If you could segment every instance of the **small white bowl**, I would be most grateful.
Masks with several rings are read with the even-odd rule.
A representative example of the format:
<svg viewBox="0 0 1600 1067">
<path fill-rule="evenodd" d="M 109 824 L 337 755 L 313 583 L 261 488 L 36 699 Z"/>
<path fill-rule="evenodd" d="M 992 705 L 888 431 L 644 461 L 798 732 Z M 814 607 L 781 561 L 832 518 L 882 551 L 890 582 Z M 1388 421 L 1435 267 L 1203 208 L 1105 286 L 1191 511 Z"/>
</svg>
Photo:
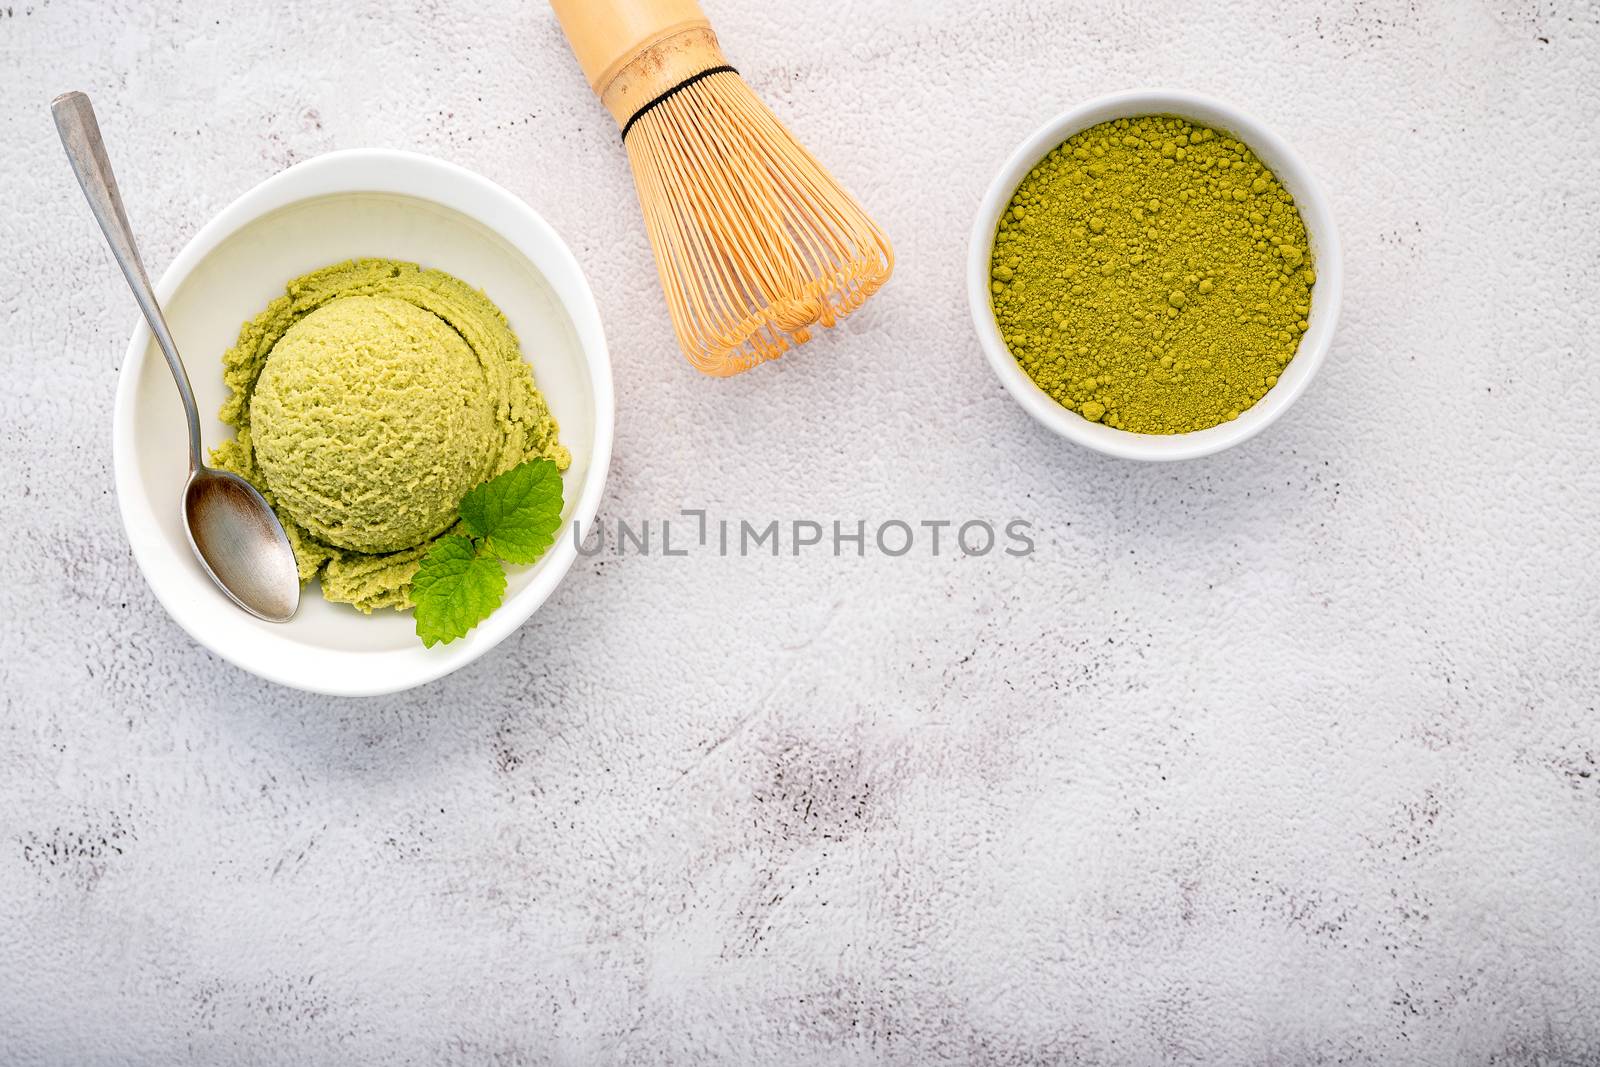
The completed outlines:
<svg viewBox="0 0 1600 1067">
<path fill-rule="evenodd" d="M 1122 92 L 1096 98 L 1070 110 L 1042 126 L 1013 152 L 989 187 L 980 205 L 970 240 L 967 277 L 970 308 L 980 344 L 996 374 L 1015 400 L 1036 420 L 1067 439 L 1109 455 L 1138 460 L 1180 460 L 1212 454 L 1254 436 L 1284 413 L 1305 390 L 1326 356 L 1339 315 L 1342 292 L 1342 260 L 1337 229 L 1325 194 L 1297 155 L 1283 140 L 1254 118 L 1218 100 L 1181 90 L 1154 89 Z M 1292 195 L 1306 227 L 1316 276 L 1307 331 L 1276 385 L 1236 419 L 1205 430 L 1173 435 L 1140 434 L 1095 423 L 1064 407 L 1035 384 L 1017 362 L 1000 335 L 991 304 L 991 254 L 999 219 L 1020 183 L 1039 160 L 1068 138 L 1103 121 L 1145 115 L 1170 115 L 1192 120 L 1229 134 L 1246 143 Z"/>
<path fill-rule="evenodd" d="M 208 449 L 232 434 L 216 416 L 225 397 L 220 358 L 246 322 L 282 293 L 286 281 L 319 267 L 358 257 L 394 258 L 442 269 L 483 290 L 507 314 L 574 459 L 565 477 L 565 524 L 552 549 L 532 567 L 512 567 L 504 604 L 463 639 L 426 650 L 415 635 L 411 613 L 377 612 L 370 616 L 324 600 L 315 586 L 305 589 L 299 614 L 287 624 L 266 623 L 238 609 L 213 585 L 192 554 L 181 525 L 180 499 L 187 470 L 184 423 L 174 385 L 148 330 L 141 322 L 129 345 L 120 375 L 113 424 L 114 471 L 121 511 L 135 559 L 164 608 L 197 641 L 231 663 L 276 683 L 330 695 L 370 695 L 400 691 L 433 680 L 480 657 L 528 619 L 559 583 L 576 556 L 571 523 L 590 527 L 601 497 L 613 442 L 614 402 L 609 358 L 597 306 L 579 265 L 564 242 L 536 212 L 502 187 L 453 164 L 404 151 L 358 150 L 329 153 L 291 167 L 244 194 L 203 227 L 171 264 L 156 289 L 192 380 Z"/>
</svg>

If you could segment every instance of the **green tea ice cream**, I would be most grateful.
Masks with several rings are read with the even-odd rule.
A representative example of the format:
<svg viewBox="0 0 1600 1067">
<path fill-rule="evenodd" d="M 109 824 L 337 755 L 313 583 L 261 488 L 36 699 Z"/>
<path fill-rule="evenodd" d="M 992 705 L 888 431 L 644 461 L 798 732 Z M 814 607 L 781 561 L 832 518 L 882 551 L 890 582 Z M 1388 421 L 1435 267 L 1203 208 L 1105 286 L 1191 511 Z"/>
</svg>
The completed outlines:
<svg viewBox="0 0 1600 1067">
<path fill-rule="evenodd" d="M 458 504 L 468 489 L 530 458 L 552 458 L 563 470 L 571 461 L 506 319 L 486 296 L 447 274 L 392 260 L 360 260 L 325 268 L 289 282 L 286 293 L 242 329 L 238 343 L 224 357 L 226 380 L 233 392 L 221 415 L 238 433 L 214 453 L 217 464 L 249 479 L 271 501 L 294 545 L 303 581 L 320 576 L 325 596 L 369 611 L 376 607 L 409 608 L 411 576 L 433 542 L 456 525 Z"/>
<path fill-rule="evenodd" d="M 328 544 L 366 553 L 395 552 L 437 535 L 455 520 L 455 505 L 469 488 L 488 477 L 503 438 L 495 422 L 496 400 L 471 348 L 458 333 L 430 312 L 393 297 L 353 296 L 335 300 L 297 322 L 279 339 L 256 384 L 250 408 L 257 465 L 279 502 L 307 531 Z"/>
</svg>

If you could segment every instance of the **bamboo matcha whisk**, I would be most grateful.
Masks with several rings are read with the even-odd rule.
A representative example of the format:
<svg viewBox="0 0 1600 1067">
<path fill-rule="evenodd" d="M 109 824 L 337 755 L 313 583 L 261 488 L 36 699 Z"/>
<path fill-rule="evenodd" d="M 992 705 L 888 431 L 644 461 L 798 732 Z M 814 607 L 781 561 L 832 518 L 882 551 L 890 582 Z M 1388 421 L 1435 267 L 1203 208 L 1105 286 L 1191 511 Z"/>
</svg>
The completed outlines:
<svg viewBox="0 0 1600 1067">
<path fill-rule="evenodd" d="M 886 236 L 728 65 L 713 31 L 695 0 L 550 0 L 589 83 L 621 128 L 678 342 L 695 367 L 714 376 L 738 373 L 810 339 L 813 325 L 832 326 L 873 294 L 893 271 L 893 253 Z"/>
</svg>

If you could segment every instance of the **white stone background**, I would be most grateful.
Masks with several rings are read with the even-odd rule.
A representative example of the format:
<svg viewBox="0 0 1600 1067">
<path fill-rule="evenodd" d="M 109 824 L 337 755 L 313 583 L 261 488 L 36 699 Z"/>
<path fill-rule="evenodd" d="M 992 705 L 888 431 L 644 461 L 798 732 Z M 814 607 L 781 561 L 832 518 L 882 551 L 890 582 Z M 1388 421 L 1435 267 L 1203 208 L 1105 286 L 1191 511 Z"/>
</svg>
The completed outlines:
<svg viewBox="0 0 1600 1067">
<path fill-rule="evenodd" d="M 0 609 L 0 1060 L 7 1064 L 495 1063 L 1600 1063 L 1600 576 L 1600 372 L 1594 335 L 1600 263 L 1600 8 L 1587 0 L 868 3 L 706 1 L 735 64 L 883 223 L 898 244 L 898 275 L 857 319 L 780 364 L 726 383 L 697 377 L 675 352 L 617 134 L 582 82 L 547 9 L 531 0 L 168 3 L 10 0 L 0 4 L 0 498 L 7 549 Z M 68 87 L 93 94 L 147 258 L 157 274 L 206 218 L 260 179 L 319 152 L 360 145 L 417 148 L 474 168 L 526 198 L 567 238 L 590 275 L 609 331 L 619 390 L 617 446 L 603 514 L 634 519 L 698 505 L 734 517 L 1029 519 L 1043 531 L 1033 558 L 605 558 L 581 562 L 534 620 L 467 670 L 398 698 L 330 701 L 261 683 L 201 650 L 163 614 L 134 566 L 114 507 L 108 430 L 115 375 L 136 312 L 61 158 L 46 103 Z M 1008 150 L 1049 115 L 1101 91 L 1151 84 L 1192 86 L 1242 104 L 1288 136 L 1330 190 L 1343 231 L 1348 282 L 1342 328 L 1319 380 L 1282 423 L 1230 454 L 1160 469 L 1101 458 L 1047 435 L 1006 398 L 971 337 L 961 276 L 967 229 L 980 193 Z"/>
</svg>

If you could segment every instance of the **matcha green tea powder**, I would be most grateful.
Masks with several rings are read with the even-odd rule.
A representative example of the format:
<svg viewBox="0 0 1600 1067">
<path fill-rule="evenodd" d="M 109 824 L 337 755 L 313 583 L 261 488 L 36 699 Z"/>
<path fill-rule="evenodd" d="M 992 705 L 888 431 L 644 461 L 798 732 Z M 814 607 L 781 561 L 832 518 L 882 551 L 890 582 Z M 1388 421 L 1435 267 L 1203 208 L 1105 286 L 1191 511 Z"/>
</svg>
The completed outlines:
<svg viewBox="0 0 1600 1067">
<path fill-rule="evenodd" d="M 1170 434 L 1205 429 L 1235 418 L 1273 388 L 1307 328 L 1314 277 L 1305 229 L 1292 198 L 1244 143 L 1179 118 L 1153 116 L 1104 122 L 1076 135 L 1049 153 L 1027 174 L 1001 218 L 992 255 L 992 302 L 1000 332 L 1022 368 L 1047 394 L 1085 418 L 1139 433 Z"/>
</svg>

